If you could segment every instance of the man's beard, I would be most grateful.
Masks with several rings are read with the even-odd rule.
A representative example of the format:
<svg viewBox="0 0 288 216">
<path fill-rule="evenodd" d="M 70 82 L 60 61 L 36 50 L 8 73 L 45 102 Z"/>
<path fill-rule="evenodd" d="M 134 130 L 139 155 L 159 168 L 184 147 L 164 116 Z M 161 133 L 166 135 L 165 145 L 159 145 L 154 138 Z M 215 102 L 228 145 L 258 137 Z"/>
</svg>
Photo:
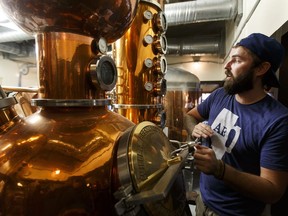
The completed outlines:
<svg viewBox="0 0 288 216">
<path fill-rule="evenodd" d="M 252 89 L 253 87 L 253 70 L 252 68 L 245 73 L 239 75 L 235 78 L 230 71 L 226 71 L 226 75 L 230 75 L 230 79 L 225 81 L 224 84 L 224 88 L 228 94 L 232 95 L 241 93 Z"/>
</svg>

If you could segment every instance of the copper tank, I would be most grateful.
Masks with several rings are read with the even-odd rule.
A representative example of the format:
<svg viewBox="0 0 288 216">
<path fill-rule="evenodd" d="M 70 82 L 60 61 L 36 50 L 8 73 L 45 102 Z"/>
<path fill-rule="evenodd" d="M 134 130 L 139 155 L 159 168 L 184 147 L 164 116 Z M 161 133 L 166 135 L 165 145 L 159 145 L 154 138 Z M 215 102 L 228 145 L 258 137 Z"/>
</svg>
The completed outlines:
<svg viewBox="0 0 288 216">
<path fill-rule="evenodd" d="M 78 0 L 25 0 L 0 0 L 1 5 L 15 22 L 26 31 L 35 35 L 39 83 L 38 97 L 31 100 L 32 105 L 38 107 L 36 112 L 24 118 L 20 118 L 13 110 L 13 104 L 8 106 L 12 117 L 5 119 L 0 136 L 0 215 L 25 215 L 29 216 L 80 215 L 189 215 L 186 203 L 183 178 L 179 175 L 188 151 L 181 151 L 180 155 L 170 155 L 173 150 L 168 139 L 155 123 L 144 121 L 137 125 L 120 114 L 110 111 L 107 107 L 111 105 L 111 100 L 106 98 L 106 93 L 115 87 L 117 80 L 117 69 L 113 59 L 107 55 L 107 44 L 115 41 L 127 31 L 135 17 L 139 2 L 135 0 Z M 5 112 L 3 107 L 0 114 Z"/>
<path fill-rule="evenodd" d="M 35 113 L 10 125 L 1 136 L 0 147 L 0 215 L 115 215 L 113 191 L 114 183 L 112 176 L 114 171 L 113 158 L 116 142 L 121 133 L 135 124 L 120 115 L 109 111 L 106 107 L 112 102 L 104 97 L 105 91 L 110 90 L 115 86 L 117 75 L 116 67 L 112 59 L 105 55 L 106 42 L 112 42 L 119 38 L 129 27 L 136 13 L 138 2 L 133 0 L 111 1 L 81 1 L 67 0 L 56 1 L 52 0 L 40 1 L 31 0 L 25 1 L 16 0 L 8 1 L 0 0 L 1 5 L 14 21 L 26 31 L 35 35 L 39 82 L 38 98 L 32 100 L 32 105 L 42 108 Z"/>
<path fill-rule="evenodd" d="M 166 92 L 166 84 L 165 75 L 167 68 L 167 62 L 165 56 L 167 49 L 167 40 L 165 36 L 167 28 L 167 21 L 161 5 L 157 1 L 151 0 L 140 0 L 139 4 L 139 8 L 129 30 L 118 40 L 113 45 L 113 57 L 115 60 L 118 71 L 118 78 L 115 90 L 115 101 L 113 105 L 116 111 L 137 124 L 138 123 L 146 120 L 151 121 L 158 125 L 163 127 L 165 123 L 165 119 L 163 119 L 163 97 Z"/>
</svg>

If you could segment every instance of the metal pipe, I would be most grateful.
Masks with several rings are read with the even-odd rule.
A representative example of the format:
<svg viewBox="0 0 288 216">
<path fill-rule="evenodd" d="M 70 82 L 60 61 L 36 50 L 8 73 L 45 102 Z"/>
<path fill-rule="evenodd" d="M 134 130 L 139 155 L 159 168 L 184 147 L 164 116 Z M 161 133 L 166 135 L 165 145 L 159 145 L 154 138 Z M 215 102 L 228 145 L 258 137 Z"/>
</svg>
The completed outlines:
<svg viewBox="0 0 288 216">
<path fill-rule="evenodd" d="M 33 40 L 34 38 L 34 37 L 23 32 L 17 31 L 8 31 L 6 32 L 1 32 L 0 37 L 0 43 L 10 42 L 13 41 L 13 42 L 18 41 Z"/>
<path fill-rule="evenodd" d="M 166 14 L 169 27 L 178 25 L 189 24 L 197 22 L 202 22 L 222 20 L 228 20 L 234 18 L 237 14 L 237 5 L 238 1 L 232 0 L 203 0 L 199 1 L 194 1 L 182 2 L 178 3 L 166 4 L 164 8 L 165 14 Z"/>
</svg>

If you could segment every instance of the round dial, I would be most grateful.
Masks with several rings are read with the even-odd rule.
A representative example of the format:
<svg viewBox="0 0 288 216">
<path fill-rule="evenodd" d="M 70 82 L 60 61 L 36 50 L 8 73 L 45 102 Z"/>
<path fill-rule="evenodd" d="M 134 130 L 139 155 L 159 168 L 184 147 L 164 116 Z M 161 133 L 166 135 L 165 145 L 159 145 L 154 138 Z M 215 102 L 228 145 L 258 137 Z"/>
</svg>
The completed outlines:
<svg viewBox="0 0 288 216">
<path fill-rule="evenodd" d="M 102 54 L 106 53 L 108 48 L 107 47 L 107 43 L 105 39 L 104 38 L 100 38 L 98 42 L 98 46 L 99 50 Z"/>
<path fill-rule="evenodd" d="M 149 45 L 147 44 L 152 44 L 153 43 L 153 39 L 152 35 L 146 35 L 144 38 L 144 44 Z"/>
<path fill-rule="evenodd" d="M 144 86 L 145 90 L 150 91 L 154 90 L 153 89 L 153 83 L 151 82 L 146 82 Z"/>
<path fill-rule="evenodd" d="M 144 60 L 144 64 L 147 68 L 151 68 L 153 66 L 153 62 L 152 59 L 148 58 Z"/>
<path fill-rule="evenodd" d="M 147 20 L 147 21 L 152 19 L 153 17 L 153 15 L 151 11 L 149 10 L 145 10 L 147 11 L 144 11 L 143 15 L 145 20 Z"/>
</svg>

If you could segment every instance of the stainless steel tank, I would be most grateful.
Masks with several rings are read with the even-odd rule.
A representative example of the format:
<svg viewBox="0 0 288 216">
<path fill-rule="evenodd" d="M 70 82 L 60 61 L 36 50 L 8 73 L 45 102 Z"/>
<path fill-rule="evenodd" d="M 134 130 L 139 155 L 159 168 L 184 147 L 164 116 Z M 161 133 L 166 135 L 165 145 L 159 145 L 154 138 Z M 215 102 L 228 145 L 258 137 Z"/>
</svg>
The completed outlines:
<svg viewBox="0 0 288 216">
<path fill-rule="evenodd" d="M 36 112 L 24 118 L 19 118 L 15 112 L 10 112 L 15 118 L 6 119 L 4 123 L 6 130 L 0 136 L 0 215 L 27 215 L 31 216 L 76 215 L 188 215 L 185 197 L 184 181 L 180 172 L 188 151 L 181 151 L 180 155 L 170 155 L 173 150 L 168 139 L 158 127 L 150 122 L 142 122 L 137 125 L 123 116 L 109 110 L 107 106 L 111 106 L 111 100 L 106 98 L 105 93 L 115 87 L 117 79 L 117 70 L 113 59 L 106 55 L 107 43 L 112 43 L 127 31 L 135 16 L 139 2 L 135 0 L 78 0 L 25 0 L 0 0 L 1 5 L 15 22 L 26 31 L 35 35 L 36 43 L 37 65 L 39 76 L 39 84 L 38 97 L 31 100 L 31 104 L 39 108 Z M 8 109 L 13 111 L 13 104 Z"/>
<path fill-rule="evenodd" d="M 169 139 L 174 140 L 182 141 L 183 142 L 187 141 L 188 137 L 187 128 L 185 128 L 184 119 L 185 114 L 191 109 L 199 103 L 199 99 L 201 96 L 200 82 L 199 78 L 192 73 L 186 70 L 180 68 L 172 67 L 168 67 L 166 75 L 167 85 L 167 92 L 164 98 L 165 109 L 166 115 L 166 127 L 168 131 L 168 135 Z"/>
</svg>

